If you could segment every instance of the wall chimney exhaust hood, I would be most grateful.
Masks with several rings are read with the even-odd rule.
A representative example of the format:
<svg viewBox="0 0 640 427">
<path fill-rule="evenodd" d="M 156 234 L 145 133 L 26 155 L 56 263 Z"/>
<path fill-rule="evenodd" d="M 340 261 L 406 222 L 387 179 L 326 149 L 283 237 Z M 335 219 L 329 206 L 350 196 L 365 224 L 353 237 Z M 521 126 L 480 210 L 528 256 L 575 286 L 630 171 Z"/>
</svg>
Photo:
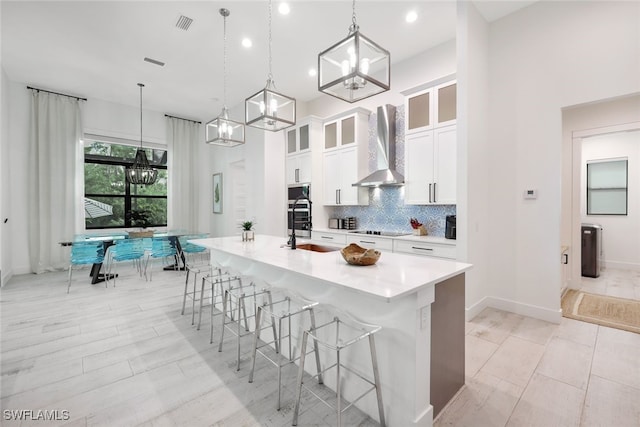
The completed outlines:
<svg viewBox="0 0 640 427">
<path fill-rule="evenodd" d="M 395 123 L 396 111 L 396 107 L 388 104 L 377 108 L 377 154 L 378 170 L 357 182 L 351 185 L 358 187 L 399 186 L 404 185 L 404 176 L 395 170 L 396 148 L 396 127 Z"/>
</svg>

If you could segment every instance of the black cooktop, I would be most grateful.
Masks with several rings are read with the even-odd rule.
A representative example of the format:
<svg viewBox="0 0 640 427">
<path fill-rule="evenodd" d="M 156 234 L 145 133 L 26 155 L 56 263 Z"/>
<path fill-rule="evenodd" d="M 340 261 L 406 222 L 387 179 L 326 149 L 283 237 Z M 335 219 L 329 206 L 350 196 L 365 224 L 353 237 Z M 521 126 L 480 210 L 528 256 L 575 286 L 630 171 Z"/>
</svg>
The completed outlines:
<svg viewBox="0 0 640 427">
<path fill-rule="evenodd" d="M 408 235 L 412 233 L 402 232 L 381 231 L 375 230 L 357 230 L 355 231 L 350 231 L 350 233 L 360 234 L 375 235 L 394 237 Z"/>
</svg>

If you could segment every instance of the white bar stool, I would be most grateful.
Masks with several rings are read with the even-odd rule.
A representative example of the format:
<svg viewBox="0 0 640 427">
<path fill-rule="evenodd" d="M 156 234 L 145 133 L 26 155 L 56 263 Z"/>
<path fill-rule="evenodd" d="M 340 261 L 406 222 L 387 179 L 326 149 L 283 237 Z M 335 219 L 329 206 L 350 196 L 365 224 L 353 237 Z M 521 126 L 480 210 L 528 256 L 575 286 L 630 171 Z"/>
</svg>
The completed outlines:
<svg viewBox="0 0 640 427">
<path fill-rule="evenodd" d="M 377 359 L 374 338 L 375 333 L 381 330 L 381 326 L 367 324 L 356 320 L 348 314 L 331 306 L 331 311 L 335 314 L 333 319 L 319 326 L 304 331 L 303 336 L 297 380 L 297 395 L 292 425 L 297 427 L 300 405 L 302 386 L 325 404 L 336 411 L 338 427 L 342 427 L 342 413 L 348 409 L 367 394 L 375 389 L 380 422 L 381 427 L 386 427 L 382 398 Z M 304 385 L 303 378 L 307 343 L 310 336 L 315 345 L 319 345 L 331 351 L 335 351 L 336 362 L 311 378 L 326 373 L 329 369 L 336 368 L 336 402 L 335 406 L 325 400 Z M 372 363 L 373 381 L 364 377 L 359 373 L 341 363 L 341 351 L 353 345 L 366 338 L 368 338 Z M 342 409 L 342 400 L 341 369 L 345 369 L 371 386 L 350 403 Z M 353 377 L 351 381 L 357 379 Z"/>
<path fill-rule="evenodd" d="M 278 389 L 277 410 L 281 409 L 282 367 L 295 362 L 300 358 L 298 350 L 293 350 L 294 342 L 302 338 L 302 333 L 305 323 L 305 313 L 310 318 L 308 327 L 315 329 L 314 307 L 318 305 L 318 302 L 305 299 L 289 290 L 272 288 L 265 291 L 262 297 L 262 301 L 258 303 L 255 321 L 254 337 L 249 378 L 249 383 L 253 383 L 256 357 L 257 352 L 278 368 Z M 260 333 L 264 330 L 272 329 L 272 340 L 259 344 Z M 314 341 L 313 351 L 315 355 L 317 370 L 320 382 L 322 382 L 319 355 L 317 345 Z M 283 355 L 284 351 L 282 345 L 282 340 L 286 340 L 288 349 L 287 355 Z M 293 327 L 299 331 L 296 337 L 293 333 L 292 327 L 292 318 L 298 323 Z M 271 326 L 263 327 L 264 318 L 271 318 Z M 273 343 L 276 355 L 280 355 L 280 357 L 269 355 Z M 286 328 L 283 333 L 283 324 Z M 265 351 L 260 350 L 266 347 Z"/>
</svg>

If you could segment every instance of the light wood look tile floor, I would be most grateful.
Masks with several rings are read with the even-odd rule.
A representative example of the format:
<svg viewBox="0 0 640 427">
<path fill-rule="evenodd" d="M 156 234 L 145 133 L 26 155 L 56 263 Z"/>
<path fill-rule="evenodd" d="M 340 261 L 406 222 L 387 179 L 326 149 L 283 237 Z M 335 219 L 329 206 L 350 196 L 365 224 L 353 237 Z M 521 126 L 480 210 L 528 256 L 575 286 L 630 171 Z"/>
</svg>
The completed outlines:
<svg viewBox="0 0 640 427">
<path fill-rule="evenodd" d="M 493 309 L 487 309 L 466 325 L 466 384 L 435 421 L 435 427 L 453 426 L 460 427 L 532 426 L 549 427 L 581 426 L 618 427 L 640 427 L 640 335 L 565 318 L 557 325 Z"/>
<path fill-rule="evenodd" d="M 224 352 L 217 353 L 217 340 L 210 346 L 207 322 L 199 332 L 191 325 L 190 312 L 180 315 L 184 274 L 156 270 L 152 282 L 146 282 L 122 265 L 116 287 L 105 289 L 103 284 L 89 285 L 88 270 L 75 273 L 70 295 L 66 295 L 66 272 L 16 276 L 0 292 L 1 328 L 1 405 L 3 426 L 97 426 L 290 426 L 293 394 L 290 386 L 284 390 L 282 411 L 275 411 L 275 368 L 263 359 L 258 357 L 255 383 L 248 384 L 247 356 L 242 357 L 245 365 L 238 373 L 235 369 L 234 336 L 226 335 Z M 502 311 L 487 309 L 466 326 L 466 385 L 435 422 L 435 426 L 640 426 L 640 335 L 563 318 L 560 326 Z M 335 426 L 332 411 L 306 395 L 299 425 Z M 4 410 L 68 410 L 69 420 L 56 422 L 6 420 Z M 345 421 L 346 426 L 378 425 L 358 410 L 351 410 Z M 296 369 L 285 371 L 285 384 L 293 384 Z"/>
<path fill-rule="evenodd" d="M 627 270 L 608 268 L 602 268 L 599 278 L 581 277 L 581 290 L 590 293 L 629 299 L 640 300 L 640 271 Z"/>
<path fill-rule="evenodd" d="M 104 284 L 89 285 L 88 269 L 75 272 L 70 294 L 66 294 L 67 272 L 15 276 L 0 290 L 1 328 L 1 426 L 211 426 L 290 426 L 293 410 L 293 385 L 297 371 L 294 366 L 284 372 L 283 408 L 276 411 L 277 372 L 274 366 L 260 356 L 257 360 L 254 383 L 248 384 L 248 353 L 243 356 L 244 367 L 238 372 L 235 368 L 235 336 L 226 333 L 224 352 L 216 351 L 220 328 L 215 329 L 214 344 L 209 344 L 209 318 L 199 332 L 191 323 L 190 310 L 180 315 L 185 273 L 155 269 L 151 283 L 139 278 L 132 266 L 121 265 L 116 286 L 105 289 Z M 335 424 L 335 414 L 322 403 L 304 394 L 299 425 L 329 426 Z M 58 411 L 61 419 L 68 410 L 69 419 L 55 422 L 37 420 L 9 421 L 6 410 L 32 410 L 35 419 L 39 410 Z M 378 424 L 354 407 L 345 414 L 345 425 L 374 426 Z M 243 351 L 249 351 L 248 336 L 243 343 Z"/>
</svg>

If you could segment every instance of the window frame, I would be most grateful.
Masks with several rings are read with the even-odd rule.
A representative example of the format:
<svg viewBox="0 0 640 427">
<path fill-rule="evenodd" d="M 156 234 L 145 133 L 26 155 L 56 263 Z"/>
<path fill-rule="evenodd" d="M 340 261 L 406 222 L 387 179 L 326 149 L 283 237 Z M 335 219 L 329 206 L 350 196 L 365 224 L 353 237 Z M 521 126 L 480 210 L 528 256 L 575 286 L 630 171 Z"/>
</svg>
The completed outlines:
<svg viewBox="0 0 640 427">
<path fill-rule="evenodd" d="M 138 195 L 132 194 L 131 190 L 132 185 L 124 178 L 124 194 L 108 194 L 88 193 L 84 184 L 84 198 L 108 197 L 124 199 L 124 225 L 104 226 L 87 226 L 86 216 L 84 220 L 85 230 L 119 229 L 124 228 L 135 228 L 128 213 L 131 211 L 133 199 L 166 199 L 168 208 L 168 195 Z M 83 185 L 84 183 L 84 166 L 88 164 L 97 164 L 127 167 L 132 166 L 135 160 L 121 157 L 113 157 L 84 153 L 83 147 Z M 84 140 L 85 146 L 94 142 L 114 145 L 129 146 L 137 149 L 138 147 L 135 141 L 124 140 L 112 141 L 108 138 L 101 138 L 98 136 L 92 136 Z M 167 165 L 152 164 L 151 166 L 160 170 L 169 170 Z M 167 227 L 167 217 L 163 224 L 150 224 L 151 227 Z M 168 154 L 168 148 L 152 147 L 143 147 L 147 149 L 163 150 Z"/>
<path fill-rule="evenodd" d="M 587 216 L 627 216 L 629 207 L 628 205 L 629 185 L 629 163 L 628 158 L 624 157 L 622 158 L 600 159 L 590 160 L 586 162 L 586 168 L 585 172 L 586 176 L 586 184 L 585 188 L 586 192 L 586 203 L 585 210 Z M 589 168 L 591 165 L 608 163 L 617 163 L 619 162 L 623 162 L 625 166 L 625 180 L 624 187 L 605 187 L 591 188 L 591 176 L 589 172 Z M 625 203 L 624 208 L 624 212 L 606 213 L 599 212 L 595 213 L 591 213 L 591 193 L 595 191 L 599 192 L 616 191 L 620 191 L 623 190 Z"/>
</svg>

